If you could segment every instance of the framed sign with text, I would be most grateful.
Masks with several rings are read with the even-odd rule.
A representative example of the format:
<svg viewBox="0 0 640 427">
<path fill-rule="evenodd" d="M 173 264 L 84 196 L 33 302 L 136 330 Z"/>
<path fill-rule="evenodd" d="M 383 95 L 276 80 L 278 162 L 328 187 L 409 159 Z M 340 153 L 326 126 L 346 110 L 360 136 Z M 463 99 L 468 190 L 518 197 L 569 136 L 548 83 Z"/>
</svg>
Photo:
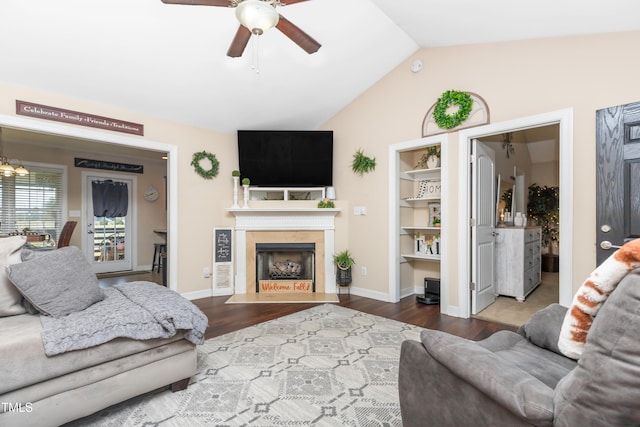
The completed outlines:
<svg viewBox="0 0 640 427">
<path fill-rule="evenodd" d="M 227 228 L 214 228 L 213 235 L 213 274 L 212 293 L 214 296 L 221 295 L 232 295 L 234 291 L 233 245 L 233 229 Z"/>
</svg>

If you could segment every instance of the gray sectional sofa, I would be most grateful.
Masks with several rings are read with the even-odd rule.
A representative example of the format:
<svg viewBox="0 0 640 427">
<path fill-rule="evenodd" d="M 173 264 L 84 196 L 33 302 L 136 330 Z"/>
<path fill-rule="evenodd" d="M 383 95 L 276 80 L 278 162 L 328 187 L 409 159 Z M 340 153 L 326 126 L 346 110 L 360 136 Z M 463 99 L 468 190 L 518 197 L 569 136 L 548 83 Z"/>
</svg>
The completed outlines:
<svg viewBox="0 0 640 427">
<path fill-rule="evenodd" d="M 34 260 L 21 261 L 22 244 L 14 238 L 0 238 L 0 386 L 0 426 L 48 426 L 57 425 L 92 414 L 97 411 L 135 396 L 170 384 L 172 391 L 185 389 L 191 376 L 196 372 L 196 342 L 203 339 L 206 317 L 186 300 L 176 318 L 183 317 L 172 331 L 167 331 L 167 325 L 159 325 L 151 320 L 157 313 L 139 315 L 127 306 L 114 310 L 107 297 L 91 302 L 87 307 L 63 316 L 44 315 L 40 310 L 70 311 L 65 301 L 71 299 L 78 286 L 59 287 L 55 292 L 63 297 L 32 298 L 28 295 L 48 292 L 23 283 L 35 268 L 55 259 L 45 254 L 39 264 L 27 264 Z M 146 319 L 146 323 L 120 326 L 114 320 L 117 316 L 104 315 L 105 311 L 125 311 L 129 320 Z M 77 257 L 78 250 L 62 248 L 56 251 L 57 261 Z M 86 296 L 96 292 L 92 282 L 91 290 L 82 292 L 77 298 L 84 305 L 96 298 Z M 99 344 L 78 341 L 74 338 L 84 334 L 95 340 L 97 336 L 106 342 Z M 194 333 L 183 320 L 197 318 L 198 340 L 194 338 Z M 162 292 L 151 298 L 182 298 L 161 286 Z M 142 289 L 145 293 L 152 288 L 150 283 L 140 282 L 140 287 L 133 283 L 132 289 Z M 84 319 L 96 313 L 98 318 L 83 325 Z M 55 275 L 47 272 L 45 282 L 56 281 Z M 18 292 L 12 279 L 19 281 L 22 288 Z M 141 333 L 145 333 L 145 339 L 129 338 Z M 68 268 L 73 268 L 75 261 L 64 262 Z M 69 281 L 70 272 L 61 273 Z M 174 322 L 172 318 L 163 322 Z"/>
<path fill-rule="evenodd" d="M 584 351 L 577 361 L 562 356 L 557 345 L 561 327 L 567 308 L 554 304 L 536 313 L 518 332 L 500 331 L 482 341 L 474 342 L 438 331 L 426 330 L 421 334 L 421 342 L 407 341 L 402 344 L 399 372 L 399 397 L 404 427 L 441 426 L 600 426 L 640 426 L 640 272 L 636 270 L 628 274 L 611 294 L 595 317 L 587 336 Z"/>
</svg>

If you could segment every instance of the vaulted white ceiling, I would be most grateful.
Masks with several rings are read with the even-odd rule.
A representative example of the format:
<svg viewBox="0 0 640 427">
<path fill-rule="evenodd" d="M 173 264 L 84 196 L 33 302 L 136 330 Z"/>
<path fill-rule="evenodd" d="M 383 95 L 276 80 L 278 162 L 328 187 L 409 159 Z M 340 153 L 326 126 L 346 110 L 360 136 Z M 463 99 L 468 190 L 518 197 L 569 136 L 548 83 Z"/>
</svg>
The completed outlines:
<svg viewBox="0 0 640 427">
<path fill-rule="evenodd" d="M 259 72 L 251 68 L 254 60 L 251 42 L 241 58 L 228 58 L 226 53 L 238 25 L 232 8 L 164 4 L 159 0 L 1 0 L 0 55 L 0 81 L 19 84 L 231 134 L 238 129 L 314 129 L 335 114 L 419 48 L 640 29 L 640 3 L 635 0 L 537 0 L 312 0 L 278 8 L 279 12 L 323 45 L 317 53 L 309 55 L 274 28 L 260 37 L 255 57 Z"/>
</svg>

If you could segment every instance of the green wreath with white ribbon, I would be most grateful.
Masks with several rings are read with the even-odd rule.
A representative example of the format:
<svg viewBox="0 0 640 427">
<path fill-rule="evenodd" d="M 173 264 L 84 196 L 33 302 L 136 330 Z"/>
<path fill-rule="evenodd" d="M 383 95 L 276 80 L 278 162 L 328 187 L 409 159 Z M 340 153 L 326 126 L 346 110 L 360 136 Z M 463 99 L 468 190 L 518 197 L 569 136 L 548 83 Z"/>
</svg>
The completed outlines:
<svg viewBox="0 0 640 427">
<path fill-rule="evenodd" d="M 443 93 L 436 103 L 433 113 L 433 117 L 436 124 L 443 129 L 452 129 L 458 126 L 468 119 L 470 113 L 473 105 L 473 100 L 467 92 L 448 90 Z M 447 108 L 458 105 L 458 110 L 453 114 L 447 114 Z"/>
<path fill-rule="evenodd" d="M 191 165 L 193 166 L 196 173 L 205 179 L 211 179 L 218 175 L 219 167 L 219 162 L 214 154 L 204 151 L 193 153 Z M 208 170 L 203 168 L 201 165 L 201 161 L 206 159 L 210 162 L 211 166 Z"/>
</svg>

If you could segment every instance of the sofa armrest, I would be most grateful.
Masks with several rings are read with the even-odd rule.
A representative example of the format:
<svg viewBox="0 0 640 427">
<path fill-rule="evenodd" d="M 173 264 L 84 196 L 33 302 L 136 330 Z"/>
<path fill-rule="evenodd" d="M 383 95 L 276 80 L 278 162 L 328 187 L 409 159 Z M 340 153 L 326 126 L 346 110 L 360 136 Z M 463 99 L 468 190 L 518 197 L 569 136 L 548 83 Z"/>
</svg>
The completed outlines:
<svg viewBox="0 0 640 427">
<path fill-rule="evenodd" d="M 558 343 L 560 332 L 567 308 L 557 304 L 552 304 L 538 311 L 523 325 L 519 328 L 518 333 L 526 338 L 535 345 L 552 351 L 555 353 L 562 355 L 558 347 Z"/>
<path fill-rule="evenodd" d="M 474 342 L 438 331 L 428 330 L 421 333 L 421 337 L 423 345 L 431 356 L 455 375 L 481 392 L 518 417 L 533 425 L 551 425 L 553 420 L 553 390 L 539 380 L 520 368 L 502 358 L 498 355 Z"/>
</svg>

